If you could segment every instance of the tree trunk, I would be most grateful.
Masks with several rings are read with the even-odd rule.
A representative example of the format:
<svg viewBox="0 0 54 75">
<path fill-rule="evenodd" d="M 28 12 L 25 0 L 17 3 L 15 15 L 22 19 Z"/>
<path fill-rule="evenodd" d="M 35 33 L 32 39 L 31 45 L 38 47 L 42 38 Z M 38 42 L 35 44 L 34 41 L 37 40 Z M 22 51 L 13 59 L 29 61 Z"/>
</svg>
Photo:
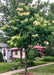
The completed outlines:
<svg viewBox="0 0 54 75">
<path fill-rule="evenodd" d="M 25 75 L 27 75 L 27 52 L 25 50 Z"/>
<path fill-rule="evenodd" d="M 20 53 L 21 59 L 20 57 L 20 62 L 22 65 L 22 49 L 21 47 Z"/>
</svg>

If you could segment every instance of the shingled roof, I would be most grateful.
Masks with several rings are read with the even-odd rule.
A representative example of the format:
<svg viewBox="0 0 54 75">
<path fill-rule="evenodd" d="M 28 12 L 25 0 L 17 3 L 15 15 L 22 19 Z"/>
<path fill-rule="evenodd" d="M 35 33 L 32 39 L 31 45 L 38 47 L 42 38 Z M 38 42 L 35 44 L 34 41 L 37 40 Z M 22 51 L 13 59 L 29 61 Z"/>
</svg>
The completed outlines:
<svg viewBox="0 0 54 75">
<path fill-rule="evenodd" d="M 2 42 L 0 42 L 0 47 L 8 47 L 8 45 Z"/>
</svg>

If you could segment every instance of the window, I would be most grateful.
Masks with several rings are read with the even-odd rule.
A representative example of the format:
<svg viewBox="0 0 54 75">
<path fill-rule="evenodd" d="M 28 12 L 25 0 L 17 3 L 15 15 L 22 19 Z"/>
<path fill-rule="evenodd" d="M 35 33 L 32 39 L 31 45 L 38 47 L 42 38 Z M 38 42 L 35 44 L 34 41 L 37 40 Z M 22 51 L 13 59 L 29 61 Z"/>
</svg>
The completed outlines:
<svg viewBox="0 0 54 75">
<path fill-rule="evenodd" d="M 15 52 L 15 55 L 17 55 L 17 49 Z"/>
</svg>

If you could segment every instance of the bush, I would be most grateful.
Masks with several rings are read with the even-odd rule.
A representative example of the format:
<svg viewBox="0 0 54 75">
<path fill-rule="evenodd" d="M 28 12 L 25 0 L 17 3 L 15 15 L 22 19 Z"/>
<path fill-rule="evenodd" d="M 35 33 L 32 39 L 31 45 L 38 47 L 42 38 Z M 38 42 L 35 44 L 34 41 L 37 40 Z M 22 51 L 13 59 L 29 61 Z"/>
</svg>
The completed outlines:
<svg viewBox="0 0 54 75">
<path fill-rule="evenodd" d="M 54 51 L 51 47 L 47 47 L 46 49 L 45 47 L 45 56 L 54 56 Z"/>
<path fill-rule="evenodd" d="M 20 58 L 16 58 L 16 62 L 19 62 L 20 60 Z"/>
<path fill-rule="evenodd" d="M 41 57 L 43 55 L 39 52 L 37 52 L 36 55 L 36 57 Z"/>
<path fill-rule="evenodd" d="M 20 69 L 25 67 L 25 64 L 24 63 L 20 64 L 20 62 L 15 62 L 18 63 L 12 68 L 16 70 L 16 69 Z"/>
<path fill-rule="evenodd" d="M 35 61 L 42 61 L 43 58 L 37 57 L 36 56 Z"/>
<path fill-rule="evenodd" d="M 27 65 L 28 63 L 28 67 L 34 66 L 34 62 L 30 60 L 29 59 Z"/>
<path fill-rule="evenodd" d="M 34 60 L 35 56 L 35 54 L 33 50 L 34 49 L 31 49 L 28 54 L 29 58 L 29 60 Z"/>
<path fill-rule="evenodd" d="M 37 65 L 46 64 L 48 62 L 40 61 L 34 61 L 34 65 L 36 66 Z"/>
<path fill-rule="evenodd" d="M 1 52 L 0 53 L 0 62 L 3 62 L 3 56 Z"/>
<path fill-rule="evenodd" d="M 18 69 L 22 69 L 22 67 L 18 67 Z"/>
<path fill-rule="evenodd" d="M 54 61 L 54 57 L 50 56 L 47 56 L 42 59 L 44 61 Z"/>
<path fill-rule="evenodd" d="M 20 60 L 20 58 L 13 58 L 14 61 L 19 62 Z"/>
</svg>

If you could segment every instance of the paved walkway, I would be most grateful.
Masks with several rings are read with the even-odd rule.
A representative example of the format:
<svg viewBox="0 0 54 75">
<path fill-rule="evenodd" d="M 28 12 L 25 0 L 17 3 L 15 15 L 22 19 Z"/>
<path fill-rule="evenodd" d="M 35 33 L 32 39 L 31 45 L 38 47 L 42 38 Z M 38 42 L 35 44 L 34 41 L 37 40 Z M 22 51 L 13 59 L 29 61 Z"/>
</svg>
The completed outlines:
<svg viewBox="0 0 54 75">
<path fill-rule="evenodd" d="M 20 72 L 25 71 L 25 69 L 18 69 L 20 70 L 16 70 L 7 72 L 0 74 L 1 75 L 10 75 Z M 49 63 L 47 64 L 39 65 L 37 66 L 29 67 L 28 70 L 40 67 L 50 65 L 54 64 L 54 63 Z"/>
</svg>

